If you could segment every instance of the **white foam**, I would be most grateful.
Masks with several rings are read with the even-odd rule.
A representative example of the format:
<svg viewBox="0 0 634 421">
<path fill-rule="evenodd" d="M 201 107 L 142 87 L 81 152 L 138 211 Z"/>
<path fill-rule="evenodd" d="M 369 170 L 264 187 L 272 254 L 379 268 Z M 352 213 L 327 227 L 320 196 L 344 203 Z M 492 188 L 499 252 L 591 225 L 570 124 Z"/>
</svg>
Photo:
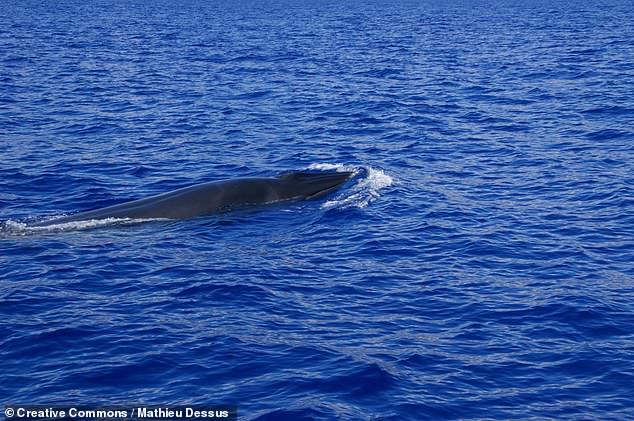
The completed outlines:
<svg viewBox="0 0 634 421">
<path fill-rule="evenodd" d="M 6 220 L 2 225 L 2 229 L 3 231 L 12 232 L 17 232 L 24 231 L 28 228 L 26 223 L 10 220 Z"/>
<path fill-rule="evenodd" d="M 10 220 L 5 221 L 2 225 L 2 231 L 8 234 L 14 234 L 23 235 L 31 233 L 53 232 L 81 230 L 95 228 L 112 225 L 126 225 L 152 221 L 164 220 L 164 218 L 106 218 L 102 219 L 98 219 L 68 222 L 43 226 L 32 226 L 27 223 Z"/>
<path fill-rule="evenodd" d="M 40 227 L 32 227 L 29 229 L 36 231 L 56 231 L 77 230 L 93 228 L 109 225 L 130 223 L 128 222 L 133 221 L 129 218 L 106 218 L 102 219 L 97 219 L 81 221 L 75 221 L 49 225 Z"/>
<path fill-rule="evenodd" d="M 322 204 L 322 208 L 328 209 L 335 208 L 348 208 L 352 207 L 363 208 L 367 207 L 371 202 L 381 196 L 381 190 L 394 184 L 394 178 L 382 170 L 369 167 L 356 167 L 338 163 L 334 164 L 326 163 L 317 163 L 309 165 L 308 169 L 322 170 L 353 171 L 353 177 L 358 175 L 365 170 L 365 174 L 357 180 L 355 184 L 341 193 L 333 199 L 327 201 Z"/>
</svg>

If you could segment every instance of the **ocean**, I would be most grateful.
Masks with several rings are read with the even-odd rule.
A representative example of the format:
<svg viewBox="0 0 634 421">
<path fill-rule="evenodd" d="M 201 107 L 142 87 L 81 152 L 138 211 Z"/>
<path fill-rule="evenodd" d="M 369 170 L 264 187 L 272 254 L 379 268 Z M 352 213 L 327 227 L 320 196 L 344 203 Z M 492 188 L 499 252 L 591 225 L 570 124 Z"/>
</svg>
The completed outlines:
<svg viewBox="0 0 634 421">
<path fill-rule="evenodd" d="M 58 1 L 2 1 L 0 24 L 0 407 L 44 404 L 52 407 L 235 405 L 239 420 L 634 420 L 634 3 L 627 1 L 370 1 L 66 0 Z M 342 189 L 323 198 L 184 220 L 101 220 L 50 228 L 33 228 L 35 222 L 166 192 L 196 183 L 245 177 L 272 177 L 289 170 L 353 171 L 355 175 Z"/>
</svg>

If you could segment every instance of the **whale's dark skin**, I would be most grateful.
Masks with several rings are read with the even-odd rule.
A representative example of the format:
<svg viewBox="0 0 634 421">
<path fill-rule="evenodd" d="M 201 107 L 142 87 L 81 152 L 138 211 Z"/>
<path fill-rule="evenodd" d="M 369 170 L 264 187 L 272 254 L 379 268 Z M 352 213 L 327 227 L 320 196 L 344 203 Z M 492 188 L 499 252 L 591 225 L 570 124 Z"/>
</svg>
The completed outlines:
<svg viewBox="0 0 634 421">
<path fill-rule="evenodd" d="M 302 200 L 317 198 L 336 190 L 352 176 L 352 172 L 289 172 L 274 178 L 247 178 L 205 183 L 192 186 L 150 197 L 64 217 L 39 222 L 31 226 L 42 227 L 73 222 L 111 218 L 131 218 L 135 219 L 156 218 L 183 219 L 198 217 L 228 210 L 256 205 L 262 205 L 285 201 Z"/>
</svg>

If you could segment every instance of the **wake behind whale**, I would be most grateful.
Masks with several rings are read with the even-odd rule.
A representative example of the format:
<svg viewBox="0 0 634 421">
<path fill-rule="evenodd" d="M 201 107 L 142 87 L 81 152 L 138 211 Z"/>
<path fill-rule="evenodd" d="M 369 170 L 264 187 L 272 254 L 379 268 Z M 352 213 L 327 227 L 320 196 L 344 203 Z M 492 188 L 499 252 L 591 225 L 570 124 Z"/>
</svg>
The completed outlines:
<svg viewBox="0 0 634 421">
<path fill-rule="evenodd" d="M 338 189 L 354 174 L 350 171 L 292 171 L 273 178 L 246 178 L 204 183 L 145 198 L 103 208 L 83 212 L 73 215 L 41 221 L 28 226 L 34 228 L 43 228 L 76 222 L 96 220 L 129 219 L 185 219 L 208 215 L 229 210 L 288 201 L 315 199 L 326 195 Z"/>
</svg>

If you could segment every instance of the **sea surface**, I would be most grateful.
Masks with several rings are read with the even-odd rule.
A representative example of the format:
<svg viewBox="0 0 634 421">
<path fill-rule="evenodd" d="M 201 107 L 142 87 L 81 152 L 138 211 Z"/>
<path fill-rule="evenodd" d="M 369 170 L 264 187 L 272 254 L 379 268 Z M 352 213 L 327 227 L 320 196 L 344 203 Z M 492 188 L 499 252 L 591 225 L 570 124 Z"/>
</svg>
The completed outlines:
<svg viewBox="0 0 634 421">
<path fill-rule="evenodd" d="M 45 1 L 0 1 L 0 404 L 79 405 L 237 405 L 239 420 L 634 420 L 634 4 L 630 1 L 363 1 L 77 0 Z M 203 182 L 254 176 L 272 177 L 287 170 L 353 170 L 356 176 L 337 192 L 325 198 L 187 220 L 106 220 L 43 229 L 30 226 L 35 222 L 144 197 Z"/>
</svg>

